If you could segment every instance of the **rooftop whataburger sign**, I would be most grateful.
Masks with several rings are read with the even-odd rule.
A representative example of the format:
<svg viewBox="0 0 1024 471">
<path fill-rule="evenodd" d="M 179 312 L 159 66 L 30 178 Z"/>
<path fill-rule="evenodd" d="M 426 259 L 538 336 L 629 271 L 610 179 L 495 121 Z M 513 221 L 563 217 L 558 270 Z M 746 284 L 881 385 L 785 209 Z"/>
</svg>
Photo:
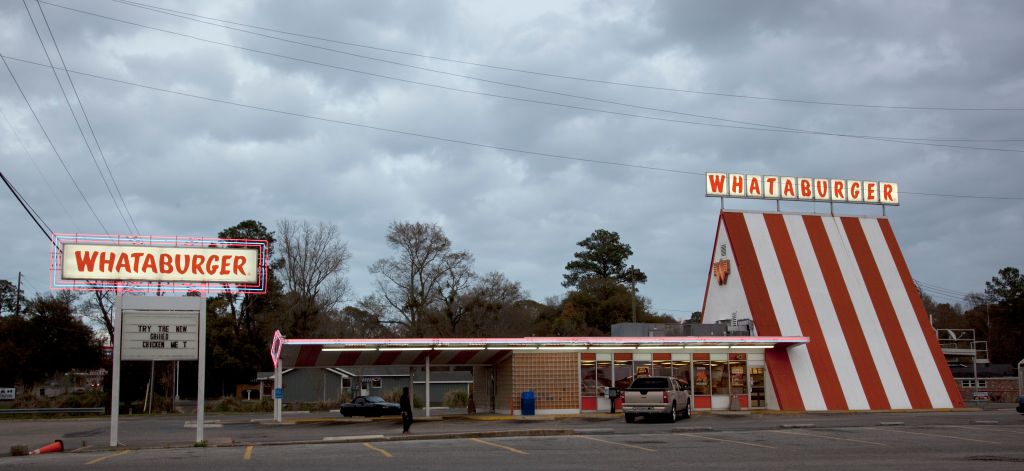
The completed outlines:
<svg viewBox="0 0 1024 471">
<path fill-rule="evenodd" d="M 744 174 L 706 173 L 706 196 L 762 199 L 891 205 L 899 205 L 898 184 L 889 182 L 782 176 L 769 176 Z"/>
</svg>

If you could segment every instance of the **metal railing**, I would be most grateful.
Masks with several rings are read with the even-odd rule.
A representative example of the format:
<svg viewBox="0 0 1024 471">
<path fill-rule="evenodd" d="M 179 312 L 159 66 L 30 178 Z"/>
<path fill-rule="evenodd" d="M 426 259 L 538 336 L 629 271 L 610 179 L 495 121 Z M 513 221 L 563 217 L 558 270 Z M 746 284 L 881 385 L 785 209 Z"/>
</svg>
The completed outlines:
<svg viewBox="0 0 1024 471">
<path fill-rule="evenodd" d="M 105 414 L 105 407 L 86 407 L 84 408 L 30 408 L 8 409 L 0 409 L 0 415 L 39 414 Z"/>
</svg>

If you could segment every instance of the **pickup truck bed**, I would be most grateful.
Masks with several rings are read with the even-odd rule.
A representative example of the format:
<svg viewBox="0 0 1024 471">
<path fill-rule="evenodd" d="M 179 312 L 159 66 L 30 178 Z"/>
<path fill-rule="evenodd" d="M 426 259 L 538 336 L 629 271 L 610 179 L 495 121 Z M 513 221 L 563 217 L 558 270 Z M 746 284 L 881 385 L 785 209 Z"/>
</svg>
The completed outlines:
<svg viewBox="0 0 1024 471">
<path fill-rule="evenodd" d="M 677 417 L 689 418 L 691 409 L 689 387 L 675 378 L 667 377 L 643 377 L 635 379 L 631 386 L 624 391 L 623 409 L 627 423 L 632 423 L 637 416 L 649 417 L 654 416 L 662 416 L 674 422 Z"/>
</svg>

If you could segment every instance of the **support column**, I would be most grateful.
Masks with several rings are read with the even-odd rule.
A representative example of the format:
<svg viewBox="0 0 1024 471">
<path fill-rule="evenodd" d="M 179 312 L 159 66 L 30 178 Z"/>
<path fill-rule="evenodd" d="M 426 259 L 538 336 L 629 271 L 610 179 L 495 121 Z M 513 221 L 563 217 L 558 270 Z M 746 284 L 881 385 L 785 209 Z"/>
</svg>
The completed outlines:
<svg viewBox="0 0 1024 471">
<path fill-rule="evenodd" d="M 425 382 L 425 416 L 430 418 L 430 357 L 428 354 L 426 357 Z"/>
<path fill-rule="evenodd" d="M 114 447 L 118 446 L 119 418 L 120 382 L 121 342 L 121 308 L 123 301 L 123 297 L 119 288 L 115 288 L 117 292 L 115 300 L 113 325 L 114 325 L 113 351 L 112 362 L 111 408 L 111 413 L 110 418 L 111 422 L 109 446 Z"/>
<path fill-rule="evenodd" d="M 204 442 L 205 410 L 205 390 L 206 368 L 206 330 L 207 326 L 206 303 L 206 299 L 203 295 L 202 300 L 199 304 L 199 324 L 198 373 L 197 397 L 196 443 Z"/>
<path fill-rule="evenodd" d="M 274 375 L 274 421 L 278 423 L 282 422 L 282 404 L 283 398 L 277 397 L 277 392 L 279 388 L 283 388 L 282 373 L 282 362 L 279 360 L 275 366 Z"/>
</svg>

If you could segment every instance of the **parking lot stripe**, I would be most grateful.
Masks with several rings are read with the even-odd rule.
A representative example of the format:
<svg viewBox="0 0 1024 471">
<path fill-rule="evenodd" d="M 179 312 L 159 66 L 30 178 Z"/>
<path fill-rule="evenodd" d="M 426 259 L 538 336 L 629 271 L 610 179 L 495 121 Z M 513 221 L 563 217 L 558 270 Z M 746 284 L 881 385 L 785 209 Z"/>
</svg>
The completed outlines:
<svg viewBox="0 0 1024 471">
<path fill-rule="evenodd" d="M 384 456 L 388 458 L 392 458 L 393 456 L 390 452 L 374 446 L 371 444 L 367 442 L 362 442 L 365 447 L 378 452 L 382 454 Z"/>
<path fill-rule="evenodd" d="M 925 436 L 944 438 L 982 443 L 997 444 L 1002 444 L 999 442 L 959 437 L 948 435 L 934 434 L 919 432 L 914 432 L 903 430 L 899 430 L 891 428 L 880 429 L 871 427 L 866 427 L 866 429 L 877 430 L 883 430 L 887 432 L 892 432 L 910 434 Z"/>
<path fill-rule="evenodd" d="M 520 454 L 527 455 L 528 453 L 524 451 L 511 447 L 495 443 L 477 438 L 470 438 L 470 440 L 480 443 L 495 447 L 504 449 L 508 451 Z"/>
<path fill-rule="evenodd" d="M 246 447 L 243 457 L 243 460 L 250 460 L 251 458 L 254 447 L 250 445 Z"/>
<path fill-rule="evenodd" d="M 639 446 L 628 444 L 611 441 L 588 436 L 581 436 L 577 435 L 578 438 L 586 439 L 609 444 L 632 448 L 650 452 L 655 452 L 656 450 Z"/>
<path fill-rule="evenodd" d="M 710 437 L 706 435 L 693 434 L 687 433 L 683 433 L 679 435 L 681 435 L 693 437 L 698 438 L 705 438 L 710 440 L 726 442 L 763 448 L 775 449 L 777 447 L 746 442 L 719 438 L 714 437 Z"/>
<path fill-rule="evenodd" d="M 124 455 L 130 452 L 130 450 L 123 450 L 123 451 L 116 453 L 108 455 L 103 456 L 92 460 L 86 463 L 86 465 L 90 465 L 98 463 L 114 457 Z"/>
<path fill-rule="evenodd" d="M 999 432 L 1003 432 L 1019 434 L 1024 434 L 1024 430 L 1010 430 L 1003 428 L 999 428 L 984 426 L 962 426 L 952 425 L 949 427 L 962 428 L 972 430 L 981 430 Z"/>
<path fill-rule="evenodd" d="M 771 432 L 792 435 L 820 438 L 861 443 L 882 446 L 887 446 L 886 444 L 882 443 L 868 441 L 855 439 L 838 437 L 821 434 L 802 433 L 789 431 L 775 430 L 768 430 Z"/>
</svg>

